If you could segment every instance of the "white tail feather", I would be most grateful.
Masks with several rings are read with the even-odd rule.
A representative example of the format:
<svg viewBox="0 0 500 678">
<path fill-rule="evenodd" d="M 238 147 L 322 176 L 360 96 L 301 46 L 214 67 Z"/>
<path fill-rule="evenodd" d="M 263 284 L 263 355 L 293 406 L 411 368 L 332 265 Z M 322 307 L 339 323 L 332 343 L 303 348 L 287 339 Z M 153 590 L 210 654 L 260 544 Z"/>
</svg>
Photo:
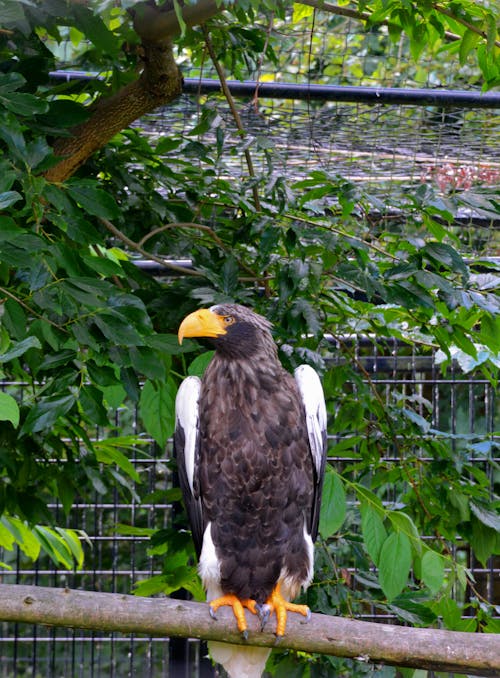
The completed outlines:
<svg viewBox="0 0 500 678">
<path fill-rule="evenodd" d="M 222 665 L 227 672 L 230 678 L 261 678 L 263 672 L 269 655 L 271 651 L 269 648 L 234 645 L 217 642 L 210 642 L 208 645 L 209 651 L 214 661 Z"/>
</svg>

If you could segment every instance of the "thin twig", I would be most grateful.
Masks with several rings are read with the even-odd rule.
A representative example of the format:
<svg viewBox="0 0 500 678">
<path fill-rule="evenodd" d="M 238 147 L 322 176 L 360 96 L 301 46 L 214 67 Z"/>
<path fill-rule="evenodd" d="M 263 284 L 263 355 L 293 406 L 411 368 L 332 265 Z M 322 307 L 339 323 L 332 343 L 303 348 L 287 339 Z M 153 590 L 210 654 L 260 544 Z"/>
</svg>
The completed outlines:
<svg viewBox="0 0 500 678">
<path fill-rule="evenodd" d="M 26 310 L 31 314 L 49 324 L 53 327 L 63 332 L 68 333 L 65 329 L 45 316 L 39 313 L 32 308 L 25 302 L 5 288 L 0 286 L 0 292 L 18 303 Z"/>
<path fill-rule="evenodd" d="M 132 249 L 138 252 L 145 257 L 173 271 L 187 275 L 199 277 L 203 277 L 203 273 L 199 271 L 182 267 L 175 264 L 166 259 L 159 257 L 152 253 L 145 250 L 134 241 L 129 238 L 108 220 L 101 217 L 100 220 L 109 231 Z"/>
<path fill-rule="evenodd" d="M 371 20 L 371 13 L 363 12 L 344 7 L 340 7 L 331 3 L 320 0 L 301 0 L 301 4 L 307 5 L 319 10 L 322 10 L 332 14 L 361 21 L 367 22 Z M 449 31 L 445 31 L 444 34 L 447 39 L 451 41 L 457 41 L 462 39 L 460 35 L 454 33 Z M 377 21 L 377 25 L 383 25 L 388 26 L 392 23 L 387 20 Z M 451 17 L 457 19 L 451 13 Z M 398 28 L 402 28 L 399 25 Z"/>
<path fill-rule="evenodd" d="M 246 131 L 243 126 L 233 97 L 231 93 L 223 70 L 217 58 L 209 32 L 206 26 L 202 24 L 202 29 L 207 49 L 212 60 L 220 80 L 222 89 L 227 101 L 239 132 L 246 137 Z M 244 152 L 249 174 L 253 179 L 256 176 L 251 155 L 247 147 Z M 257 211 L 261 210 L 260 200 L 257 187 L 254 183 L 252 189 L 254 204 Z"/>
<path fill-rule="evenodd" d="M 139 247 L 143 247 L 147 240 L 163 232 L 176 228 L 186 228 L 200 230 L 208 233 L 210 236 L 218 246 L 225 250 L 226 248 L 222 241 L 213 230 L 213 229 L 208 226 L 192 222 L 172 222 L 154 229 L 143 237 L 137 244 Z"/>
<path fill-rule="evenodd" d="M 345 238 L 359 243 L 395 261 L 399 260 L 398 257 L 389 253 L 380 247 L 361 238 L 345 232 L 332 226 L 329 224 L 322 223 L 309 219 L 290 214 L 284 214 L 283 216 L 288 219 L 297 221 L 327 230 Z"/>
<path fill-rule="evenodd" d="M 184 228 L 195 229 L 201 231 L 206 232 L 221 249 L 226 252 L 231 252 L 211 227 L 193 222 L 173 222 L 157 228 L 153 230 L 142 238 L 137 245 L 141 248 L 147 240 L 156 235 L 165 231 L 175 228 Z M 235 257 L 239 266 L 251 276 L 250 281 L 261 282 L 266 281 L 262 277 L 258 276 L 252 268 L 240 260 Z M 248 278 L 240 278 L 240 281 L 249 280 Z"/>
<path fill-rule="evenodd" d="M 446 8 L 442 6 L 437 3 L 433 3 L 432 6 L 435 10 L 435 11 L 448 17 L 461 24 L 469 30 L 475 33 L 483 38 L 483 39 L 488 40 L 486 32 L 477 27 Z M 500 41 L 496 40 L 495 39 L 494 43 L 496 47 L 500 47 Z"/>
</svg>

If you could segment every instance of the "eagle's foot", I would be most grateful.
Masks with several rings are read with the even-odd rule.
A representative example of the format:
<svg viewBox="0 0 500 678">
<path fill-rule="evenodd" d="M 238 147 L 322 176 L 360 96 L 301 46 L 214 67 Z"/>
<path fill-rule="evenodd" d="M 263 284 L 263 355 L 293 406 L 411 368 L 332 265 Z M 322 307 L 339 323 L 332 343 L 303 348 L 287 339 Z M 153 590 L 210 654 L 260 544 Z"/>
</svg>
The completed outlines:
<svg viewBox="0 0 500 678">
<path fill-rule="evenodd" d="M 237 623 L 237 627 L 242 636 L 243 640 L 247 640 L 248 636 L 248 628 L 244 612 L 244 608 L 246 608 L 254 614 L 258 614 L 258 609 L 256 601 L 252 599 L 243 599 L 241 600 L 233 594 L 227 594 L 211 601 L 209 605 L 210 616 L 214 619 L 216 619 L 216 613 L 219 608 L 223 606 L 231 606 Z"/>
<path fill-rule="evenodd" d="M 298 613 L 306 617 L 306 622 L 310 620 L 311 614 L 309 607 L 306 605 L 300 605 L 289 602 L 283 597 L 280 591 L 280 585 L 277 584 L 267 601 L 267 605 L 270 607 L 270 612 L 274 611 L 277 619 L 276 634 L 276 642 L 278 643 L 285 634 L 287 619 L 287 612 L 293 612 Z"/>
</svg>

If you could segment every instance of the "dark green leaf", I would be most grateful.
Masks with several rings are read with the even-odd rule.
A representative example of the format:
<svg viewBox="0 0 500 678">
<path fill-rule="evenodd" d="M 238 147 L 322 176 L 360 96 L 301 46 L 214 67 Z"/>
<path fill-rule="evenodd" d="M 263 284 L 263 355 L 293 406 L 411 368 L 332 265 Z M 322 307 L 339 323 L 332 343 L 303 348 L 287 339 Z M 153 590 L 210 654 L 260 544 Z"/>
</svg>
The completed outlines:
<svg viewBox="0 0 500 678">
<path fill-rule="evenodd" d="M 60 417 L 64 416 L 73 406 L 75 402 L 75 395 L 67 395 L 65 396 L 55 396 L 46 398 L 35 404 L 30 410 L 21 430 L 21 434 L 28 434 L 50 429 Z"/>
<path fill-rule="evenodd" d="M 3 210 L 9 207 L 14 204 L 20 200 L 22 200 L 22 196 L 16 191 L 6 191 L 0 194 L 0 209 Z"/>
<path fill-rule="evenodd" d="M 75 180 L 67 183 L 67 189 L 69 194 L 77 204 L 81 205 L 86 212 L 91 215 L 108 219 L 115 219 L 119 217 L 119 209 L 114 199 L 105 191 L 98 187 L 97 183 L 89 180 Z"/>
<path fill-rule="evenodd" d="M 12 360 L 25 354 L 29 349 L 36 348 L 41 349 L 41 344 L 38 338 L 34 336 L 30 336 L 15 344 L 12 348 L 6 352 L 0 355 L 0 364 L 8 362 Z"/>
</svg>

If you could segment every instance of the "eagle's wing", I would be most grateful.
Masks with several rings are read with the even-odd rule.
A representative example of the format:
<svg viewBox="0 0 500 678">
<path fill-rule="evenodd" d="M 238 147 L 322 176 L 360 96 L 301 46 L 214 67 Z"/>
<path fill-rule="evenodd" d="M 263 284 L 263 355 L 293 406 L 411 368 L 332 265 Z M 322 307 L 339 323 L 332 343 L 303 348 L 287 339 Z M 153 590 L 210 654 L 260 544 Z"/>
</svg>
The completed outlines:
<svg viewBox="0 0 500 678">
<path fill-rule="evenodd" d="M 314 486 L 314 495 L 309 526 L 311 537 L 314 543 L 317 535 L 319 520 L 321 497 L 327 448 L 327 417 L 323 391 L 320 379 L 314 369 L 308 365 L 301 365 L 295 369 L 294 374 L 295 378 L 305 411 L 309 443 L 315 471 Z"/>
<path fill-rule="evenodd" d="M 177 460 L 179 480 L 192 532 L 193 539 L 198 559 L 200 555 L 205 527 L 199 493 L 198 476 L 199 454 L 199 399 L 201 387 L 201 382 L 198 377 L 190 376 L 183 381 L 176 396 L 175 411 L 174 454 Z"/>
</svg>

